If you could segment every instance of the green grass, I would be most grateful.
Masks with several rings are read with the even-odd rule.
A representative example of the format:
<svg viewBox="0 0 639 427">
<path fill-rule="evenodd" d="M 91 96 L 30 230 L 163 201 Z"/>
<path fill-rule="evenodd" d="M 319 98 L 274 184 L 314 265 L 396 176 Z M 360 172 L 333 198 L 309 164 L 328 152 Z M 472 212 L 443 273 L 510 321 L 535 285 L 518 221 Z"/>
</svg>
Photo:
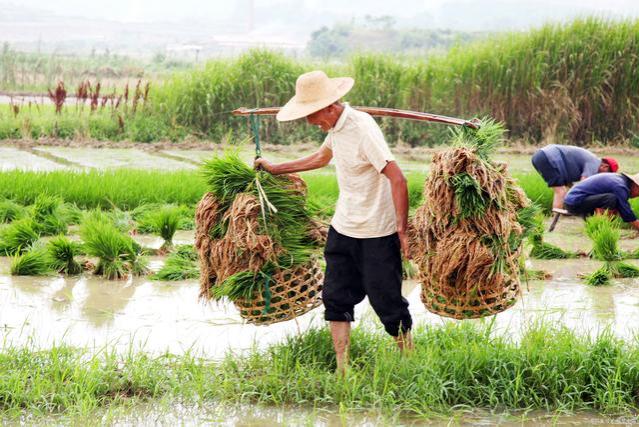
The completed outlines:
<svg viewBox="0 0 639 427">
<path fill-rule="evenodd" d="M 445 325 L 420 328 L 415 331 L 415 352 L 405 357 L 400 355 L 390 337 L 358 328 L 354 330 L 351 351 L 351 368 L 345 378 L 335 375 L 335 362 L 329 331 L 312 329 L 262 351 L 255 350 L 243 356 L 231 354 L 221 362 L 199 360 L 188 354 L 181 356 L 162 355 L 156 357 L 131 351 L 120 356 L 107 350 L 92 354 L 62 345 L 43 350 L 5 346 L 0 351 L 0 414 L 6 420 L 55 414 L 70 416 L 90 416 L 103 408 L 166 399 L 182 403 L 300 405 L 344 411 L 380 411 L 384 414 L 414 416 L 422 419 L 472 409 L 503 412 L 538 410 L 545 411 L 591 411 L 610 414 L 632 414 L 639 408 L 636 393 L 639 376 L 639 347 L 635 341 L 623 342 L 605 330 L 593 338 L 576 334 L 567 328 L 538 324 L 525 331 L 518 342 L 495 334 L 486 323 L 449 323 Z"/>
</svg>

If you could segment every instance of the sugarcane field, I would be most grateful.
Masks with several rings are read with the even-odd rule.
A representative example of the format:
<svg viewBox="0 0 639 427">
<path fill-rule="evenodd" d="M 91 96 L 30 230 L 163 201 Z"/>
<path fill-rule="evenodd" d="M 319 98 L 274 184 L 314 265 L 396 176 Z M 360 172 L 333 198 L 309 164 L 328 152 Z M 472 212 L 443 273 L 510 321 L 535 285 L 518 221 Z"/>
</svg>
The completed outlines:
<svg viewBox="0 0 639 427">
<path fill-rule="evenodd" d="M 236 2 L 111 1 L 108 8 L 62 0 L 54 8 L 42 0 L 0 1 L 0 425 L 218 425 L 222 426 L 639 425 L 639 16 L 639 5 L 632 2 L 481 0 L 474 2 L 364 2 L 247 0 Z"/>
</svg>

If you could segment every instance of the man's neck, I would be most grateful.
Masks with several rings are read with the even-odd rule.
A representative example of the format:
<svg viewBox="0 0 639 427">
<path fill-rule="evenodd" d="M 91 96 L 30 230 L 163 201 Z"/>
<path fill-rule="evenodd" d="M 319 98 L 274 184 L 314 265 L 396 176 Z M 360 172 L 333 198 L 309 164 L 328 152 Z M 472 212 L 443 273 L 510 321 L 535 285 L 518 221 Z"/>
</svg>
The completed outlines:
<svg viewBox="0 0 639 427">
<path fill-rule="evenodd" d="M 344 104 L 340 103 L 341 104 L 336 104 L 334 111 L 334 113 L 331 118 L 331 129 L 334 129 L 345 108 Z"/>
</svg>

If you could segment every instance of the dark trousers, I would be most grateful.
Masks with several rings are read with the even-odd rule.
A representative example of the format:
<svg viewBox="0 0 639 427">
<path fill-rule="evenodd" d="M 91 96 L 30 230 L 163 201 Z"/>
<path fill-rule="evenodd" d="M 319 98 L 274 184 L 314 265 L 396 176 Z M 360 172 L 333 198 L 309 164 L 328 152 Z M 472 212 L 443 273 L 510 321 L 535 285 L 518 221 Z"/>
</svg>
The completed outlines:
<svg viewBox="0 0 639 427">
<path fill-rule="evenodd" d="M 585 197 L 579 204 L 575 205 L 565 204 L 566 209 L 573 215 L 584 216 L 589 216 L 593 214 L 595 209 L 602 208 L 600 209 L 617 210 L 617 197 L 612 193 L 604 193 L 602 194 L 593 195 Z"/>
<path fill-rule="evenodd" d="M 375 238 L 354 238 L 340 234 L 330 226 L 325 250 L 326 272 L 322 295 L 325 311 L 325 321 L 354 321 L 354 306 L 368 296 L 370 304 L 380 319 L 388 334 L 395 336 L 410 330 L 413 321 L 408 310 L 408 301 L 401 296 L 402 272 L 400 245 L 397 233 L 387 236 Z"/>
<path fill-rule="evenodd" d="M 531 159 L 533 166 L 542 177 L 549 187 L 558 187 L 570 184 L 562 175 L 561 171 L 557 170 L 549 161 L 545 153 L 541 150 L 537 150 L 534 154 Z"/>
</svg>

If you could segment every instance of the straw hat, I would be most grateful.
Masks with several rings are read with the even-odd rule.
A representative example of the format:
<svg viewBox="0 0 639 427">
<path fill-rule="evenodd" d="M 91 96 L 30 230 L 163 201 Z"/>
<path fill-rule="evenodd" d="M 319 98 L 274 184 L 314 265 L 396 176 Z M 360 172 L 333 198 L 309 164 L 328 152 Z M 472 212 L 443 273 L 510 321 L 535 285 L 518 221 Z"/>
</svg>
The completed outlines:
<svg viewBox="0 0 639 427">
<path fill-rule="evenodd" d="M 622 172 L 621 174 L 631 180 L 635 185 L 639 186 L 639 173 L 632 175 L 627 174 Z"/>
<path fill-rule="evenodd" d="M 329 105 L 343 97 L 353 87 L 354 81 L 351 77 L 330 78 L 322 71 L 317 70 L 306 73 L 299 76 L 296 82 L 296 89 L 295 94 L 279 112 L 276 117 L 278 121 L 289 121 L 305 117 Z"/>
</svg>

